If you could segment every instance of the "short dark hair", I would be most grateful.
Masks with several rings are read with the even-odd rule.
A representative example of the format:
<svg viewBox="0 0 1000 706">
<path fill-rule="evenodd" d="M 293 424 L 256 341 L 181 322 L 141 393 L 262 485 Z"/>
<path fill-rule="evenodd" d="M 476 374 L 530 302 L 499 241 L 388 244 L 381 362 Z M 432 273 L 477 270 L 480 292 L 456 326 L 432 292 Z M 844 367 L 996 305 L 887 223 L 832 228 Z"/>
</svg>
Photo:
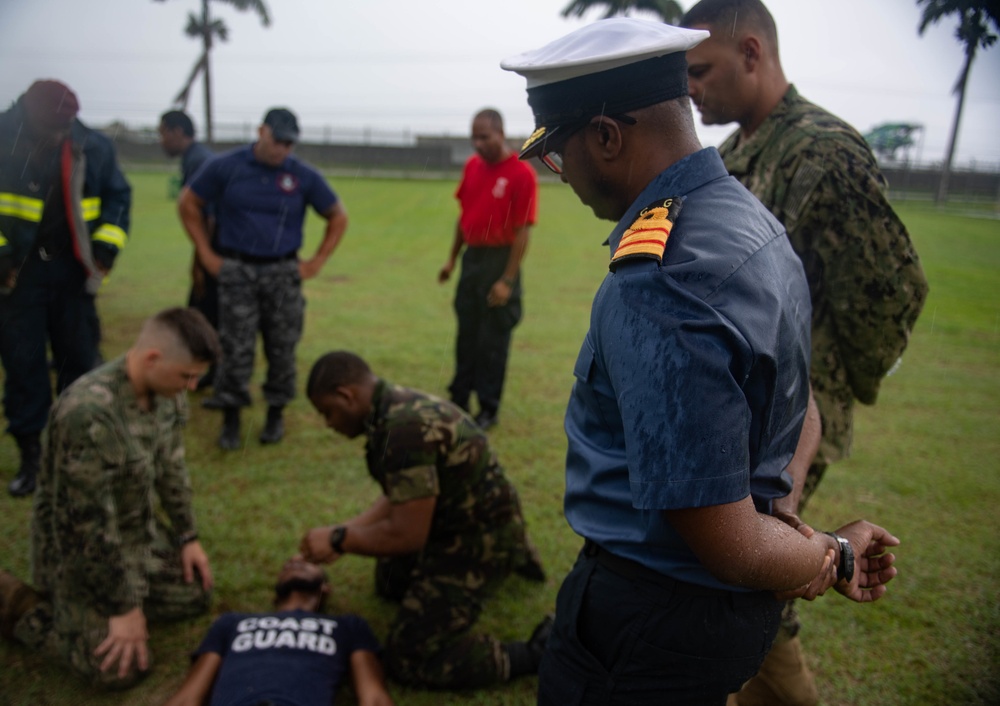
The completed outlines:
<svg viewBox="0 0 1000 706">
<path fill-rule="evenodd" d="M 195 135 L 195 131 L 193 121 L 184 111 L 178 110 L 172 110 L 164 113 L 160 116 L 160 121 L 163 126 L 168 129 L 173 129 L 180 128 L 182 132 L 185 136 L 193 138 Z"/>
<path fill-rule="evenodd" d="M 474 120 L 476 119 L 483 118 L 489 121 L 492 127 L 502 133 L 504 128 L 502 115 L 495 108 L 484 108 L 475 115 Z"/>
<path fill-rule="evenodd" d="M 772 15 L 760 0 L 701 0 L 683 15 L 679 26 L 688 27 L 705 25 L 715 28 L 717 35 L 735 34 L 737 29 L 741 30 L 750 29 L 759 32 L 777 48 L 777 32 L 775 23 Z"/>
<path fill-rule="evenodd" d="M 315 362 L 310 372 L 306 389 L 307 397 L 311 398 L 332 393 L 338 388 L 361 382 L 368 376 L 372 374 L 371 367 L 359 356 L 349 351 L 336 351 L 326 353 Z"/>
<path fill-rule="evenodd" d="M 277 582 L 274 588 L 276 604 L 288 598 L 292 592 L 298 592 L 310 594 L 321 594 L 324 585 L 328 585 L 329 581 L 326 571 L 321 568 L 321 576 L 313 580 L 309 580 L 298 578 L 289 579 L 283 582 Z"/>
<path fill-rule="evenodd" d="M 179 342 L 189 352 L 193 359 L 215 365 L 221 358 L 222 354 L 218 334 L 201 312 L 192 308 L 174 307 L 160 312 L 153 317 L 153 323 L 159 325 L 175 334 Z"/>
</svg>

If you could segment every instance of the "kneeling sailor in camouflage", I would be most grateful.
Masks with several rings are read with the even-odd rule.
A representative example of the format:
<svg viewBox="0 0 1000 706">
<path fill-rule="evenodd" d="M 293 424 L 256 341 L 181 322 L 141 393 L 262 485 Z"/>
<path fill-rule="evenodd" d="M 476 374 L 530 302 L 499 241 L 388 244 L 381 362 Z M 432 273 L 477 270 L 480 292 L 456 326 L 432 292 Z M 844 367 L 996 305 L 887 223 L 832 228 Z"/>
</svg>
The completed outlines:
<svg viewBox="0 0 1000 706">
<path fill-rule="evenodd" d="M 32 532 L 33 588 L 0 570 L 0 634 L 57 658 L 94 683 L 119 689 L 133 685 L 151 665 L 146 620 L 175 620 L 202 614 L 209 606 L 212 576 L 207 556 L 199 543 L 191 506 L 191 490 L 185 465 L 182 432 L 188 416 L 184 390 L 191 389 L 220 354 L 215 331 L 200 313 L 192 309 L 168 309 L 146 321 L 133 347 L 124 355 L 81 377 L 61 395 L 52 408 L 35 499 Z"/>
<path fill-rule="evenodd" d="M 484 602 L 513 571 L 540 582 L 545 576 L 527 536 L 517 493 L 499 464 L 484 432 L 457 405 L 422 392 L 398 386 L 376 377 L 364 361 L 350 352 L 324 354 L 313 366 L 306 389 L 309 399 L 331 428 L 350 439 L 365 434 L 368 470 L 384 491 L 368 510 L 340 524 L 311 529 L 301 541 L 301 553 L 310 561 L 331 563 L 347 553 L 378 557 L 375 575 L 378 594 L 402 603 L 386 640 L 385 653 L 389 674 L 400 682 L 442 688 L 474 688 L 502 682 L 521 675 L 536 673 L 551 622 L 544 619 L 527 642 L 502 643 L 493 636 L 470 634 Z"/>
</svg>

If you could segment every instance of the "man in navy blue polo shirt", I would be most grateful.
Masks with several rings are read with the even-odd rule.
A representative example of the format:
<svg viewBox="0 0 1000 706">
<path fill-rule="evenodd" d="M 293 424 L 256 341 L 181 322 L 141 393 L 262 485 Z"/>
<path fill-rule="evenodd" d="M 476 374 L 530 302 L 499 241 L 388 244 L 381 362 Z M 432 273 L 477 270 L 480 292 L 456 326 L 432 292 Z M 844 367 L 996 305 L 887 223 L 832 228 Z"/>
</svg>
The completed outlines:
<svg viewBox="0 0 1000 706">
<path fill-rule="evenodd" d="M 230 451 L 241 446 L 240 408 L 251 404 L 248 386 L 253 367 L 257 330 L 261 331 L 268 368 L 263 394 L 268 405 L 267 421 L 259 436 L 261 443 L 277 443 L 284 435 L 283 408 L 295 395 L 295 349 L 303 328 L 304 299 L 301 290 L 301 280 L 316 276 L 342 239 L 349 219 L 339 199 L 319 172 L 290 154 L 300 134 L 295 114 L 284 108 L 267 111 L 254 144 L 225 153 L 206 165 L 180 195 L 179 213 L 204 268 L 219 280 L 219 329 L 224 355 L 216 374 L 212 406 L 224 409 L 225 418 L 218 445 Z M 323 238 L 313 258 L 300 261 L 297 254 L 303 239 L 303 223 L 307 205 L 328 221 Z M 202 209 L 207 202 L 214 202 L 218 218 L 217 249 L 213 249 Z"/>
</svg>

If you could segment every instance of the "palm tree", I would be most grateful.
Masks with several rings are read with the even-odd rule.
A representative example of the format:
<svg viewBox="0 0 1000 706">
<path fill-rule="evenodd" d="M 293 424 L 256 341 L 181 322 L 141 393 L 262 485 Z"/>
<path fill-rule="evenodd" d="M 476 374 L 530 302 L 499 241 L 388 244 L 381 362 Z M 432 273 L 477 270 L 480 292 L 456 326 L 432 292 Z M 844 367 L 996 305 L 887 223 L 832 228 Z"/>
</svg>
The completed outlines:
<svg viewBox="0 0 1000 706">
<path fill-rule="evenodd" d="M 194 38 L 200 38 L 202 42 L 202 51 L 182 89 L 174 99 L 174 106 L 182 110 L 186 107 L 192 86 L 199 73 L 203 76 L 205 115 L 205 139 L 210 145 L 213 141 L 211 78 L 210 57 L 214 39 L 228 42 L 228 28 L 221 19 L 212 19 L 209 10 L 209 0 L 201 0 L 201 17 L 189 12 L 185 35 Z M 231 6 L 240 11 L 253 10 L 259 17 L 263 26 L 270 26 L 270 18 L 267 6 L 263 0 L 216 0 Z M 155 0 L 162 3 L 166 0 Z"/>
<path fill-rule="evenodd" d="M 679 22 L 684 12 L 679 3 L 674 0 L 573 0 L 560 12 L 563 17 L 575 16 L 580 17 L 591 8 L 606 6 L 605 19 L 622 14 L 627 14 L 629 10 L 637 10 L 648 11 L 659 15 L 664 22 L 672 24 Z"/>
<path fill-rule="evenodd" d="M 918 31 L 921 36 L 928 26 L 935 23 L 946 15 L 957 14 L 960 21 L 955 35 L 965 46 L 965 61 L 953 90 L 957 97 L 957 104 L 946 152 L 946 158 L 936 198 L 937 203 L 946 201 L 949 180 L 959 125 L 963 109 L 967 84 L 973 60 L 979 48 L 987 49 L 996 41 L 997 35 L 990 32 L 991 23 L 995 32 L 1000 26 L 1000 4 L 995 0 L 917 0 L 917 5 L 923 5 L 923 14 Z"/>
</svg>

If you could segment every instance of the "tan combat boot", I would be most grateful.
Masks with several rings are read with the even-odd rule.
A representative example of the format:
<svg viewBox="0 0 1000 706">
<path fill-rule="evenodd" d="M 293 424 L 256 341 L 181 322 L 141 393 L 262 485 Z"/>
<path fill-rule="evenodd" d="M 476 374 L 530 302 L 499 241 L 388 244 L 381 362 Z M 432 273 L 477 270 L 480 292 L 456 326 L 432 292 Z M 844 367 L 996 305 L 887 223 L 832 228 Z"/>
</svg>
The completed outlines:
<svg viewBox="0 0 1000 706">
<path fill-rule="evenodd" d="M 735 702 L 736 706 L 817 706 L 819 699 L 814 677 L 807 665 L 803 655 L 800 640 L 796 637 L 788 640 L 776 641 L 763 663 L 757 675 L 745 683 L 736 696 Z M 727 706 L 732 706 L 733 701 L 731 696 Z"/>
<path fill-rule="evenodd" d="M 34 589 L 6 571 L 0 569 L 0 638 L 13 639 L 14 628 L 20 618 L 38 603 L 39 597 Z"/>
</svg>

